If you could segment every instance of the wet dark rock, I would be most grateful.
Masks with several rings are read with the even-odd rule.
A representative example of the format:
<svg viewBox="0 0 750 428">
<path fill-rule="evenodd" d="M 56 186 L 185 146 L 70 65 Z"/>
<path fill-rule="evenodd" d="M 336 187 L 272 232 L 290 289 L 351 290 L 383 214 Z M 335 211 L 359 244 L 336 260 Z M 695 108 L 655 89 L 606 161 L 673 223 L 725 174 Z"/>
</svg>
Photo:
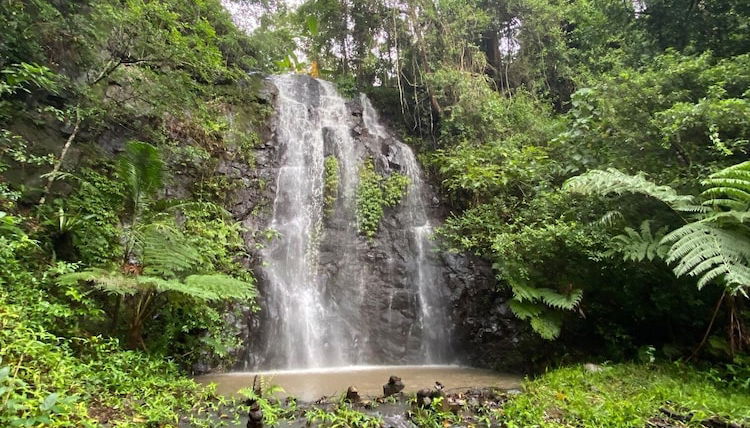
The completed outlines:
<svg viewBox="0 0 750 428">
<path fill-rule="evenodd" d="M 246 403 L 250 408 L 248 416 L 247 428 L 261 428 L 264 426 L 263 421 L 263 413 L 258 402 L 256 400 L 250 399 Z"/>
<path fill-rule="evenodd" d="M 437 387 L 435 388 L 424 388 L 419 390 L 416 394 L 416 406 L 424 408 L 429 407 L 435 398 L 444 397 L 444 394 L 441 388 Z"/>
<path fill-rule="evenodd" d="M 415 272 L 410 260 L 415 250 L 409 226 L 409 214 L 397 208 L 386 208 L 377 235 L 370 241 L 363 239 L 342 249 L 351 224 L 339 199 L 331 216 L 326 217 L 318 255 L 318 272 L 326 285 L 327 298 L 339 305 L 342 318 L 353 320 L 349 330 L 358 333 L 342 339 L 349 347 L 343 351 L 348 355 L 365 355 L 367 360 L 356 363 L 385 364 L 418 364 L 424 362 L 419 321 L 419 298 L 414 290 Z M 488 262 L 466 255 L 429 252 L 427 262 L 445 289 L 450 324 L 445 335 L 452 337 L 454 351 L 472 365 L 515 370 L 526 368 L 528 353 L 522 350 L 528 330 L 507 308 L 508 297 L 499 292 L 494 274 Z M 262 142 L 254 150 L 255 167 L 224 159 L 218 166 L 219 173 L 242 183 L 229 197 L 227 208 L 245 230 L 243 234 L 249 255 L 242 261 L 257 276 L 259 293 L 258 305 L 267 309 L 267 282 L 263 274 L 261 252 L 270 242 L 263 236 L 270 224 L 279 168 L 285 152 L 279 141 L 274 113 L 260 132 Z M 405 167 L 400 146 L 391 138 L 379 138 L 367 132 L 359 98 L 347 102 L 349 128 L 353 130 L 354 146 L 360 158 L 372 157 L 380 173 L 403 172 Z M 263 327 L 265 317 L 273 316 L 266 309 L 256 314 L 245 308 L 240 310 L 244 318 L 230 320 L 239 330 L 248 347 L 234 352 L 241 360 L 236 368 L 272 367 L 277 355 L 266 355 L 265 345 L 274 333 Z M 434 188 L 427 185 L 425 199 L 430 223 L 437 226 L 448 214 L 448 207 L 441 205 Z M 269 81 L 265 81 L 260 97 L 271 105 L 276 102 L 279 90 Z M 324 130 L 324 154 L 340 156 L 329 132 Z M 313 99 L 318 89 L 314 79 L 301 76 Z M 208 363 L 196 368 L 202 372 L 212 369 Z M 342 302 L 364 302 L 356 308 Z M 352 283 L 353 279 L 367 286 L 360 289 Z M 348 255 L 345 261 L 341 256 L 342 252 Z"/>
<path fill-rule="evenodd" d="M 383 395 L 386 397 L 396 394 L 402 391 L 405 386 L 402 381 L 400 377 L 396 376 L 390 376 L 387 384 L 383 385 Z"/>
<path fill-rule="evenodd" d="M 352 403 L 357 403 L 361 401 L 361 398 L 356 387 L 352 386 L 350 386 L 347 390 L 346 397 L 346 401 Z"/>
<path fill-rule="evenodd" d="M 416 405 L 419 407 L 425 408 L 430 406 L 432 401 L 430 394 L 431 390 L 426 388 L 418 391 L 416 395 Z"/>
</svg>

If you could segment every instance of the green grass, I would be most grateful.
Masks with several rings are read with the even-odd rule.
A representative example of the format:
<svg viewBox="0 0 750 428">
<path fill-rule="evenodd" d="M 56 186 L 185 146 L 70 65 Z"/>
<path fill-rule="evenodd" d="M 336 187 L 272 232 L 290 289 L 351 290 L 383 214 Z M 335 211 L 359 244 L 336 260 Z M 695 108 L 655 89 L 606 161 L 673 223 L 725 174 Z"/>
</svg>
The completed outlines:
<svg viewBox="0 0 750 428">
<path fill-rule="evenodd" d="M 181 374 L 175 365 L 141 352 L 122 350 L 116 341 L 95 336 L 64 339 L 48 332 L 41 326 L 27 320 L 22 308 L 4 301 L 0 294 L 0 427 L 87 427 L 108 426 L 129 427 L 147 426 L 176 427 L 181 419 L 193 426 L 223 426 L 224 421 L 214 421 L 218 411 L 225 412 L 227 403 L 210 388 L 203 387 Z"/>
<path fill-rule="evenodd" d="M 551 427 L 564 426 L 587 427 L 643 427 L 650 418 L 662 416 L 659 409 L 666 407 L 684 414 L 694 414 L 688 425 L 699 426 L 699 422 L 713 416 L 719 416 L 741 423 L 750 423 L 750 394 L 744 391 L 728 389 L 725 384 L 703 372 L 681 364 L 661 364 L 653 365 L 631 364 L 620 364 L 606 367 L 601 371 L 595 373 L 587 372 L 581 365 L 553 370 L 538 378 L 525 383 L 525 393 L 515 397 L 503 408 L 501 419 L 510 427 Z"/>
</svg>

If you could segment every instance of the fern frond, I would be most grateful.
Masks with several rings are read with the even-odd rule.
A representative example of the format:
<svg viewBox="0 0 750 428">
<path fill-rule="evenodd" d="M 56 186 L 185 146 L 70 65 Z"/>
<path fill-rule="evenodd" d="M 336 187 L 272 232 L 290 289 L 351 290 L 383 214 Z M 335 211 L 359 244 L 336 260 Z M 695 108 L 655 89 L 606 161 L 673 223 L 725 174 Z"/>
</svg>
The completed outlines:
<svg viewBox="0 0 750 428">
<path fill-rule="evenodd" d="M 561 329 L 561 321 L 550 314 L 545 314 L 545 315 L 532 318 L 530 324 L 533 330 L 543 338 L 549 340 L 553 340 L 559 336 Z"/>
<path fill-rule="evenodd" d="M 124 275 L 118 271 L 96 268 L 92 268 L 80 272 L 76 272 L 62 275 L 57 279 L 57 283 L 61 285 L 73 285 L 81 281 L 92 282 L 96 288 L 108 294 L 123 295 L 133 295 L 139 291 L 139 286 L 135 277 Z"/>
<path fill-rule="evenodd" d="M 205 300 L 248 299 L 256 297 L 256 291 L 252 283 L 238 280 L 229 276 L 220 274 L 213 274 L 209 275 L 192 275 L 186 278 L 184 284 L 191 289 L 200 289 L 209 296 Z"/>
<path fill-rule="evenodd" d="M 750 160 L 730 167 L 713 174 L 708 179 L 701 181 L 703 185 L 708 187 L 702 195 L 709 198 L 704 203 L 704 205 L 717 207 L 721 207 L 732 210 L 747 211 L 750 206 Z"/>
<path fill-rule="evenodd" d="M 144 266 L 144 273 L 165 278 L 175 278 L 180 277 L 199 266 L 202 261 L 200 252 L 187 242 L 187 238 L 179 230 L 169 223 L 150 223 L 142 232 L 141 236 L 142 262 Z"/>
<path fill-rule="evenodd" d="M 646 259 L 652 261 L 657 258 L 665 258 L 669 250 L 669 245 L 661 242 L 667 231 L 667 227 L 663 227 L 654 232 L 651 231 L 651 220 L 646 220 L 641 223 L 640 232 L 628 227 L 624 229 L 624 233 L 613 237 L 610 243 L 610 247 L 611 253 L 620 253 L 625 261 L 642 261 Z"/>
<path fill-rule="evenodd" d="M 519 301 L 533 301 L 541 297 L 541 295 L 538 289 L 530 285 L 525 284 L 519 281 L 509 281 L 514 298 Z"/>
<path fill-rule="evenodd" d="M 750 219 L 750 211 L 743 211 L 731 210 L 729 211 L 722 211 L 714 213 L 706 217 L 703 221 L 707 222 L 722 223 L 747 223 Z"/>
<path fill-rule="evenodd" d="M 604 214 L 596 223 L 609 227 L 613 226 L 618 221 L 624 218 L 623 214 L 619 211 L 615 210 L 611 210 Z"/>
<path fill-rule="evenodd" d="M 648 180 L 643 173 L 632 175 L 626 174 L 614 168 L 604 170 L 593 170 L 573 178 L 568 179 L 563 186 L 563 189 L 569 192 L 587 195 L 601 195 L 635 193 L 646 195 L 656 199 L 666 204 L 676 211 L 699 212 L 706 209 L 694 204 L 694 196 L 678 194 L 672 187 L 664 185 L 658 185 Z"/>
<path fill-rule="evenodd" d="M 719 228 L 710 222 L 701 221 L 688 224 L 676 230 L 665 236 L 663 242 L 672 243 L 666 263 L 677 263 L 673 270 L 677 276 L 688 275 L 700 278 L 697 287 L 701 288 L 713 280 L 722 279 L 726 284 L 732 294 L 740 293 L 745 294 L 747 289 L 750 285 L 750 268 L 747 264 L 750 260 L 750 240 L 743 234 Z"/>
<path fill-rule="evenodd" d="M 523 320 L 539 316 L 544 310 L 542 306 L 538 304 L 527 302 L 519 301 L 515 299 L 511 299 L 508 303 L 509 307 L 515 316 L 520 319 Z"/>
<path fill-rule="evenodd" d="M 539 290 L 541 299 L 545 304 L 554 308 L 566 310 L 573 310 L 580 302 L 583 295 L 583 290 L 579 289 L 573 290 L 569 295 L 564 295 L 551 289 L 544 288 Z"/>
</svg>

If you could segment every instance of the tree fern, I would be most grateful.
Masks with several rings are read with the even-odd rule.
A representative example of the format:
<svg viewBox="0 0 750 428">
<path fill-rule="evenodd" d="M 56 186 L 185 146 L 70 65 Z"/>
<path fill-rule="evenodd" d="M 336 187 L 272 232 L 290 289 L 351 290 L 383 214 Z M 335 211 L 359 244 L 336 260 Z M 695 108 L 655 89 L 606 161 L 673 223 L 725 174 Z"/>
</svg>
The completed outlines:
<svg viewBox="0 0 750 428">
<path fill-rule="evenodd" d="M 708 188 L 703 192 L 703 196 L 708 198 L 704 203 L 704 205 L 720 209 L 730 210 L 742 212 L 747 212 L 750 207 L 750 160 L 733 166 L 713 174 L 701 183 Z"/>
<path fill-rule="evenodd" d="M 611 241 L 609 255 L 616 253 L 622 255 L 623 259 L 633 261 L 642 261 L 646 259 L 652 261 L 657 258 L 663 259 L 666 258 L 669 251 L 669 246 L 661 241 L 668 231 L 666 226 L 659 229 L 655 232 L 651 232 L 651 220 L 646 220 L 641 223 L 640 232 L 628 227 L 624 229 L 624 233 L 616 236 Z"/>
<path fill-rule="evenodd" d="M 91 268 L 83 271 L 66 274 L 61 276 L 57 279 L 57 283 L 61 285 L 72 285 L 83 281 L 92 283 L 96 288 L 109 294 L 114 294 L 123 296 L 135 294 L 141 290 L 135 277 L 126 275 L 116 270 L 110 270 L 99 268 Z"/>
<path fill-rule="evenodd" d="M 166 278 L 175 278 L 196 269 L 203 261 L 198 250 L 187 243 L 186 237 L 175 226 L 168 223 L 154 223 L 145 227 L 141 236 L 141 251 L 140 258 L 144 266 L 144 274 L 155 275 Z"/>
<path fill-rule="evenodd" d="M 187 277 L 184 281 L 184 288 L 177 291 L 185 292 L 183 289 L 200 290 L 204 295 L 205 300 L 213 301 L 231 299 L 244 300 L 255 297 L 256 293 L 252 283 L 239 280 L 229 276 L 221 274 L 209 274 L 205 275 L 192 275 Z"/>
<path fill-rule="evenodd" d="M 169 279 L 145 275 L 128 275 L 117 271 L 93 268 L 84 271 L 62 275 L 57 282 L 62 285 L 68 285 L 83 281 L 92 282 L 96 288 L 108 294 L 128 296 L 148 292 L 156 293 L 175 292 L 204 301 L 215 301 L 233 299 L 248 299 L 256 296 L 255 290 L 252 283 L 238 280 L 223 274 L 191 275 L 183 280 Z"/>
<path fill-rule="evenodd" d="M 614 238 L 616 249 L 632 260 L 652 259 L 663 254 L 663 246 L 669 246 L 666 256 L 666 263 L 675 264 L 673 271 L 678 276 L 689 275 L 697 278 L 699 289 L 713 281 L 722 281 L 731 295 L 741 294 L 746 295 L 750 282 L 750 231 L 745 224 L 750 217 L 750 162 L 744 162 L 713 174 L 701 182 L 708 188 L 701 194 L 706 199 L 701 205 L 702 209 L 696 209 L 692 197 L 680 195 L 672 188 L 655 184 L 649 181 L 641 174 L 630 176 L 613 169 L 605 171 L 595 170 L 569 180 L 565 185 L 565 189 L 572 192 L 587 194 L 607 194 L 640 193 L 659 199 L 677 211 L 690 211 L 700 213 L 697 219 L 666 235 L 660 240 L 642 225 L 640 233 L 626 229 L 626 233 Z"/>
<path fill-rule="evenodd" d="M 643 173 L 632 175 L 626 174 L 614 168 L 604 170 L 593 170 L 579 176 L 571 178 L 564 184 L 563 189 L 569 192 L 587 195 L 606 195 L 613 194 L 622 195 L 628 193 L 637 193 L 646 195 L 656 199 L 666 204 L 676 211 L 685 211 L 689 212 L 704 211 L 700 206 L 695 204 L 693 196 L 678 194 L 672 187 L 664 185 L 658 185 L 648 180 Z"/>
<path fill-rule="evenodd" d="M 698 277 L 698 287 L 701 288 L 710 282 L 717 279 L 723 279 L 731 294 L 741 293 L 746 296 L 746 289 L 750 283 L 750 269 L 748 265 L 750 258 L 750 241 L 746 235 L 723 229 L 710 222 L 694 222 L 686 225 L 665 236 L 664 243 L 672 243 L 667 260 L 668 263 L 677 263 L 673 270 L 677 276 L 688 275 Z"/>
</svg>

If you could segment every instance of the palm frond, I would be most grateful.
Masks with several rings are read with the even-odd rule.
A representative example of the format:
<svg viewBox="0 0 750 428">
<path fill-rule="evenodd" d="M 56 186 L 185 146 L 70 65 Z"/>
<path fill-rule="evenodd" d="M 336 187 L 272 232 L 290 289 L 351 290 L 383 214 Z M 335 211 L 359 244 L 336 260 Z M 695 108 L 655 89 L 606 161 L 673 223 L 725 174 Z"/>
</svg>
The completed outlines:
<svg viewBox="0 0 750 428">
<path fill-rule="evenodd" d="M 153 194 L 162 187 L 163 181 L 163 173 L 164 165 L 159 152 L 157 148 L 147 143 L 136 141 L 132 141 L 126 145 L 124 153 L 119 157 L 117 166 L 118 176 L 124 181 L 130 200 L 130 210 L 136 212 L 145 199 Z"/>
<path fill-rule="evenodd" d="M 646 195 L 656 199 L 666 204 L 676 211 L 697 212 L 705 211 L 705 208 L 695 204 L 693 196 L 678 194 L 671 186 L 659 185 L 648 180 L 643 173 L 632 175 L 626 174 L 614 168 L 604 170 L 593 170 L 581 175 L 568 179 L 562 188 L 568 192 L 589 195 L 601 195 L 635 193 Z"/>
</svg>

